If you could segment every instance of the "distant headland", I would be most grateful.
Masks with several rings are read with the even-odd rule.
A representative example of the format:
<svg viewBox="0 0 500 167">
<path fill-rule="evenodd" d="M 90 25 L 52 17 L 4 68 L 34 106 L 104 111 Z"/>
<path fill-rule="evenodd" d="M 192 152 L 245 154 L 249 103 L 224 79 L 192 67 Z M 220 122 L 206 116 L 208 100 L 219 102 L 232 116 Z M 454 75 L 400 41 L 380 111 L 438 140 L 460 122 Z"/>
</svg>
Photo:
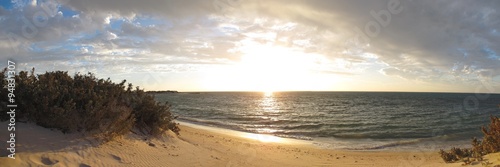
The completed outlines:
<svg viewBox="0 0 500 167">
<path fill-rule="evenodd" d="M 148 91 L 145 93 L 180 93 L 178 91 L 174 90 L 168 90 L 164 91 Z"/>
</svg>

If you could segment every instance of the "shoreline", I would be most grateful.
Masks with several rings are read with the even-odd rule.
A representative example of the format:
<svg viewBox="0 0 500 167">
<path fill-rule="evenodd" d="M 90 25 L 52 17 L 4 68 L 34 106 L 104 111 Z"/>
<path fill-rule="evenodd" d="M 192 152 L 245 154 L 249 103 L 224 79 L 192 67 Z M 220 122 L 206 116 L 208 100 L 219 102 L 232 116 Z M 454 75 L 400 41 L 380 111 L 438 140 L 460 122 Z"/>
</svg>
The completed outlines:
<svg viewBox="0 0 500 167">
<path fill-rule="evenodd" d="M 15 160 L 5 157 L 0 157 L 0 166 L 143 166 L 284 166 L 412 166 L 433 166 L 456 167 L 461 166 L 461 163 L 446 164 L 439 156 L 437 152 L 429 152 L 355 151 L 325 149 L 303 140 L 277 138 L 266 136 L 256 136 L 249 133 L 180 122 L 180 137 L 170 132 L 165 133 L 162 137 L 149 139 L 133 134 L 126 135 L 110 142 L 100 145 L 88 139 L 82 139 L 81 135 L 65 135 L 58 131 L 54 131 L 31 124 L 18 123 L 18 141 L 19 147 Z M 0 137 L 5 137 L 5 129 L 0 132 Z"/>
<path fill-rule="evenodd" d="M 329 149 L 319 146 L 312 141 L 275 137 L 282 141 L 263 141 L 258 139 L 241 136 L 253 133 L 243 132 L 233 130 L 194 124 L 183 122 L 179 122 L 183 130 L 191 135 L 195 135 L 199 134 L 204 135 L 199 132 L 201 130 L 213 138 L 219 139 L 232 138 L 228 140 L 234 140 L 248 146 L 248 150 L 255 150 L 257 156 L 261 152 L 265 153 L 268 149 L 274 152 L 280 152 L 281 156 L 290 157 L 276 161 L 259 156 L 253 157 L 260 159 L 259 162 L 267 162 L 267 164 L 255 164 L 249 166 L 275 166 L 268 163 L 275 164 L 286 163 L 286 166 L 311 166 L 310 163 L 318 162 L 314 166 L 403 166 L 461 166 L 460 163 L 447 164 L 441 159 L 436 151 L 396 151 L 374 150 L 345 150 Z M 182 130 L 179 138 L 183 139 Z"/>
<path fill-rule="evenodd" d="M 206 120 L 191 121 L 186 119 L 182 120 L 176 120 L 176 122 L 189 126 L 217 132 L 226 132 L 230 134 L 237 133 L 242 133 L 239 135 L 258 135 L 275 137 L 281 140 L 288 140 L 306 143 L 310 143 L 320 148 L 327 149 L 349 151 L 377 151 L 398 152 L 411 150 L 409 152 L 437 152 L 441 149 L 448 150 L 454 147 L 465 148 L 471 147 L 470 143 L 471 139 L 470 138 L 459 140 L 453 140 L 451 141 L 443 139 L 438 139 L 442 137 L 436 137 L 408 139 L 343 139 L 328 137 L 324 137 L 292 136 L 283 136 L 271 134 L 262 134 L 234 129 L 229 126 L 205 123 Z M 352 146 L 356 144 L 356 147 Z"/>
<path fill-rule="evenodd" d="M 180 121 L 176 120 L 176 123 L 179 123 L 181 126 L 193 128 L 221 134 L 225 134 L 232 137 L 239 137 L 256 140 L 263 142 L 276 143 L 285 143 L 289 144 L 306 145 L 314 144 L 315 143 L 311 140 L 306 140 L 276 136 L 271 134 L 260 134 L 248 132 L 240 131 L 232 129 L 214 126 L 192 123 L 194 122 Z"/>
</svg>

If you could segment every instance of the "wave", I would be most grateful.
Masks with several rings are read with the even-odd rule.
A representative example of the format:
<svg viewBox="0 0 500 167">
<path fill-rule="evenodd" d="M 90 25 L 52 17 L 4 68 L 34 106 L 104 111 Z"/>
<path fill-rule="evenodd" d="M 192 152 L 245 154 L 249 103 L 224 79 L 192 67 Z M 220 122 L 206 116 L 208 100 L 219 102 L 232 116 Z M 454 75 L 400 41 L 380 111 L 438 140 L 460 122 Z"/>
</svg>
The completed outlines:
<svg viewBox="0 0 500 167">
<path fill-rule="evenodd" d="M 465 140 L 462 138 L 463 134 L 456 133 L 458 134 L 449 134 L 432 137 L 424 138 L 407 139 L 393 140 L 395 139 L 387 140 L 365 139 L 352 140 L 345 142 L 345 139 L 342 149 L 349 150 L 380 150 L 403 149 L 411 151 L 412 150 L 430 150 L 434 151 L 440 149 L 448 149 L 452 147 L 470 147 L 470 141 Z M 322 143 L 330 146 L 335 148 L 335 145 L 339 143 L 339 141 L 329 141 L 331 142 Z"/>
<path fill-rule="evenodd" d="M 348 150 L 372 150 L 385 149 L 393 147 L 403 146 L 406 145 L 410 145 L 420 143 L 424 140 L 420 139 L 412 139 L 414 140 L 398 141 L 392 142 L 384 144 L 372 146 L 370 146 L 362 148 L 352 148 Z"/>
<path fill-rule="evenodd" d="M 179 120 L 195 124 L 209 126 L 214 126 L 224 128 L 241 131 L 253 133 L 258 133 L 258 131 L 256 130 L 251 130 L 247 128 L 242 128 L 241 126 L 234 124 L 228 124 L 226 121 L 225 123 L 217 121 L 192 118 L 178 118 L 178 120 Z M 279 132 L 275 133 L 270 133 L 270 135 L 273 135 L 279 137 L 295 139 L 311 141 L 314 138 L 303 135 L 299 135 L 287 134 L 283 132 Z M 301 132 L 304 133 L 308 133 L 306 132 Z M 264 133 L 259 133 L 262 134 Z"/>
<path fill-rule="evenodd" d="M 208 120 L 193 118 L 189 118 L 179 117 L 178 120 L 187 122 L 200 125 L 211 126 L 219 127 L 224 128 L 235 130 L 244 131 L 244 129 L 240 128 L 241 127 L 236 124 L 232 124 L 228 122 L 222 122 L 214 120 Z"/>
</svg>

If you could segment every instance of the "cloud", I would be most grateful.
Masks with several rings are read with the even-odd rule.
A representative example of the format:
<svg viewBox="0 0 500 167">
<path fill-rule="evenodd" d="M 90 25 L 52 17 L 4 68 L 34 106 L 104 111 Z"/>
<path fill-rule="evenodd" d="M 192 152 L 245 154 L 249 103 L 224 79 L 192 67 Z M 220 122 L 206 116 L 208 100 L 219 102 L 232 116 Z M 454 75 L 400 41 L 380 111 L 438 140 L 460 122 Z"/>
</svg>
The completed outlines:
<svg viewBox="0 0 500 167">
<path fill-rule="evenodd" d="M 0 6 L 0 53 L 7 56 L 0 57 L 0 62 L 11 56 L 25 64 L 48 69 L 57 67 L 62 69 L 101 70 L 105 73 L 119 72 L 124 73 L 135 70 L 182 71 L 191 70 L 202 65 L 229 64 L 239 61 L 246 45 L 268 45 L 288 48 L 318 55 L 323 55 L 329 63 L 322 66 L 333 66 L 325 71 L 337 74 L 358 74 L 378 71 L 384 75 L 425 82 L 462 82 L 466 84 L 476 82 L 482 78 L 498 81 L 500 77 L 500 46 L 500 27 L 499 14 L 500 1 L 490 0 L 467 1 L 445 0 L 441 1 L 381 0 L 366 1 L 286 0 L 265 1 L 261 0 L 119 0 L 72 0 L 48 1 L 18 1 L 11 10 Z M 391 13 L 388 8 L 395 3 L 401 8 L 401 12 Z M 382 14 L 389 12 L 390 18 Z M 56 10 L 48 13 L 47 8 Z"/>
<path fill-rule="evenodd" d="M 140 13 L 145 13 L 155 15 L 159 15 L 168 16 L 172 18 L 199 17 L 201 17 L 211 12 L 215 12 L 215 9 L 213 5 L 212 1 L 200 0 L 144 0 L 140 1 L 132 0 L 109 0 L 105 1 L 97 0 L 71 0 L 66 4 L 76 10 L 84 12 L 113 12 L 123 16 L 124 15 L 134 15 Z"/>
<path fill-rule="evenodd" d="M 500 15 L 497 10 L 500 6 L 500 1 L 476 1 L 472 2 L 464 1 L 400 1 L 402 10 L 399 14 L 392 14 L 389 22 L 384 26 L 370 13 L 375 13 L 388 10 L 387 4 L 391 1 L 372 1 L 368 2 L 352 1 L 318 1 L 275 1 L 267 3 L 257 2 L 243 6 L 249 9 L 256 10 L 255 14 L 264 17 L 270 17 L 283 19 L 317 28 L 316 34 L 311 34 L 315 51 L 333 57 L 341 57 L 350 61 L 367 61 L 358 54 L 368 52 L 377 55 L 379 60 L 392 67 L 385 71 L 409 79 L 436 78 L 452 71 L 459 64 L 465 67 L 473 66 L 474 73 L 479 74 L 483 71 L 490 71 L 491 77 L 499 76 L 500 62 L 497 57 L 499 39 L 496 31 L 500 27 L 500 23 L 497 19 Z M 359 28 L 364 36 L 368 36 L 370 32 L 364 28 L 373 22 L 379 26 L 379 33 L 373 37 L 369 37 L 369 41 L 362 40 L 357 44 L 344 41 L 351 41 L 359 35 L 354 29 Z M 327 33 L 331 33 L 331 38 L 324 38 Z M 486 53 L 484 48 L 488 48 Z M 394 71 L 399 68 L 399 72 Z"/>
</svg>

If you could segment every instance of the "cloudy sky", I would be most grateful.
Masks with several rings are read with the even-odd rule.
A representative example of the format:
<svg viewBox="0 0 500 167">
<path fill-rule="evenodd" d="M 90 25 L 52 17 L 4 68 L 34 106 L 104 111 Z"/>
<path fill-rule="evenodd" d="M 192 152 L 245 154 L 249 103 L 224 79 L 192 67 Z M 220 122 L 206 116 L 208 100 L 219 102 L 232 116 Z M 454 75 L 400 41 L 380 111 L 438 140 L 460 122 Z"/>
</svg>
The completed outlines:
<svg viewBox="0 0 500 167">
<path fill-rule="evenodd" d="M 368 1 L 326 0 L 124 0 L 0 0 L 0 61 L 14 60 L 21 71 L 35 67 L 38 73 L 57 70 L 86 73 L 91 72 L 102 78 L 110 78 L 115 81 L 125 80 L 148 90 L 212 91 L 268 91 L 291 90 L 357 91 L 492 92 L 500 93 L 500 1 L 492 0 L 372 0 Z"/>
</svg>

